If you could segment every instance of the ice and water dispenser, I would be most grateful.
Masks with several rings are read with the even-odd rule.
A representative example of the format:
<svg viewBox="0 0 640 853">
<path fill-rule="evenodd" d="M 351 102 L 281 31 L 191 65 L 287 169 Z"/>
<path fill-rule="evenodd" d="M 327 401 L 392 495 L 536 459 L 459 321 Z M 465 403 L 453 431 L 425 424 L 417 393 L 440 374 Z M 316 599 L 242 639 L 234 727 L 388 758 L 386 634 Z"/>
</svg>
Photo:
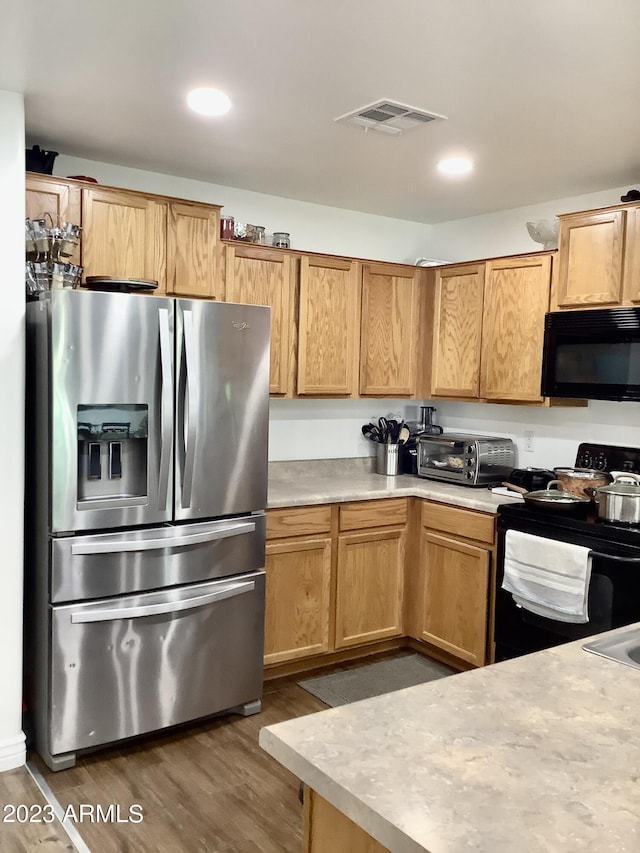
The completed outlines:
<svg viewBox="0 0 640 853">
<path fill-rule="evenodd" d="M 148 432 L 148 406 L 143 404 L 114 404 L 110 405 L 79 405 L 77 413 L 78 459 L 78 503 L 105 500 L 122 500 L 139 499 L 147 496 Z"/>
</svg>

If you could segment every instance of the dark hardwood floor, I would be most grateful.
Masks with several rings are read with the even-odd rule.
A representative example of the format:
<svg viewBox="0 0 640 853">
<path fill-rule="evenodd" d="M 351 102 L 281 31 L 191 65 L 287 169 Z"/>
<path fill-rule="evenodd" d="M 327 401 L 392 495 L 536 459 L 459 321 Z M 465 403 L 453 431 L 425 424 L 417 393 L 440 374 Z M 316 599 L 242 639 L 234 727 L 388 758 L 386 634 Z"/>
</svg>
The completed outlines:
<svg viewBox="0 0 640 853">
<path fill-rule="evenodd" d="M 298 797 L 299 781 L 257 746 L 261 727 L 324 709 L 326 705 L 298 686 L 292 678 L 265 686 L 262 713 L 246 718 L 228 715 L 172 732 L 127 744 L 126 748 L 105 750 L 81 757 L 74 768 L 53 774 L 34 753 L 28 758 L 42 773 L 64 810 L 71 804 L 77 813 L 81 804 L 100 805 L 106 810 L 110 804 L 120 805 L 120 818 L 127 818 L 130 805 L 140 805 L 144 816 L 140 823 L 101 823 L 84 820 L 74 825 L 92 853 L 180 853 L 300 853 L 302 834 L 302 807 Z M 18 826 L 0 825 L 0 851 L 17 851 L 41 849 L 57 853 L 73 850 L 59 824 Z M 2 805 L 9 802 L 30 804 L 45 802 L 27 772 L 23 769 L 0 775 Z"/>
<path fill-rule="evenodd" d="M 326 705 L 296 684 L 301 675 L 265 683 L 262 713 L 245 718 L 230 714 L 179 729 L 80 757 L 76 767 L 56 773 L 51 772 L 34 752 L 28 760 L 39 769 L 64 810 L 71 804 L 77 813 L 81 805 L 119 806 L 121 820 L 126 818 L 132 805 L 140 805 L 144 816 L 140 823 L 83 821 L 74 824 L 81 837 L 93 853 L 300 853 L 302 840 L 302 806 L 298 798 L 299 781 L 257 745 L 261 727 L 326 709 Z M 8 828 L 0 823 L 0 852 L 41 850 L 54 853 L 73 850 L 59 824 Z M 0 775 L 0 796 L 3 802 L 40 803 L 45 802 L 25 769 Z M 313 674 L 349 669 L 385 657 L 412 653 L 408 649 L 335 666 Z"/>
<path fill-rule="evenodd" d="M 57 821 L 50 823 L 23 823 L 18 820 L 22 815 L 14 813 L 11 807 L 25 806 L 32 807 L 31 817 L 35 819 L 44 817 L 35 807 L 46 805 L 46 801 L 26 769 L 22 767 L 17 769 L 0 774 L 0 851 L 8 853 L 29 853 L 37 849 L 45 853 L 72 853 L 75 848 L 69 841 L 68 837 Z"/>
</svg>

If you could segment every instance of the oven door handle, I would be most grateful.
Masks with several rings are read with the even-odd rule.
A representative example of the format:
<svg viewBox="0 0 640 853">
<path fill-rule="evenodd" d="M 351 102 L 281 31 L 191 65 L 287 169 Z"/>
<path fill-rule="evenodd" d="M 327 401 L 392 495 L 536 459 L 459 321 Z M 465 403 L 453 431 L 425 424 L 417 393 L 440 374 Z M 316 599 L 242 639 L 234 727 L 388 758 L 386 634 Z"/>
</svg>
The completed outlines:
<svg viewBox="0 0 640 853">
<path fill-rule="evenodd" d="M 73 612 L 70 617 L 71 623 L 77 624 L 97 622 L 116 621 L 158 615 L 176 613 L 197 608 L 246 593 L 251 592 L 255 589 L 255 581 L 244 581 L 235 583 L 230 583 L 213 592 L 177 601 L 169 601 L 153 604 L 132 606 L 116 605 L 97 606 L 83 611 Z"/>
<path fill-rule="evenodd" d="M 640 557 L 623 557 L 601 553 L 602 552 L 590 551 L 590 556 L 612 561 L 626 563 L 640 563 Z"/>
</svg>

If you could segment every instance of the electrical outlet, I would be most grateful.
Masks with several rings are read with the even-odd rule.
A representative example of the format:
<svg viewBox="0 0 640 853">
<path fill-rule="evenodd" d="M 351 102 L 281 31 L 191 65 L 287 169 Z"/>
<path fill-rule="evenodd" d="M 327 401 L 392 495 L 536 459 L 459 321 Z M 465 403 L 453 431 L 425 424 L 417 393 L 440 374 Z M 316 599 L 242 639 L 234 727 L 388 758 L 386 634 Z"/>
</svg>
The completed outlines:
<svg viewBox="0 0 640 853">
<path fill-rule="evenodd" d="M 527 452 L 534 452 L 534 434 L 533 430 L 524 430 L 524 450 Z"/>
</svg>

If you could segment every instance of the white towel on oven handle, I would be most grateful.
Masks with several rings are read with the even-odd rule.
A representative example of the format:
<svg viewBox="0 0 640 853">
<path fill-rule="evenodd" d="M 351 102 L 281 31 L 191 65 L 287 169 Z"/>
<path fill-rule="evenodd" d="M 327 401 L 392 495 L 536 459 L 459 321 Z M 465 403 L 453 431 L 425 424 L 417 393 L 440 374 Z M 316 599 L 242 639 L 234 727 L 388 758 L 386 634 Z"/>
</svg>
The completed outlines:
<svg viewBox="0 0 640 853">
<path fill-rule="evenodd" d="M 588 595 L 591 572 L 591 553 L 589 548 L 561 541 L 535 536 L 518 531 L 508 530 L 505 537 L 504 576 L 502 588 L 511 593 L 516 604 L 532 612 L 553 620 L 576 623 L 588 623 Z"/>
</svg>

